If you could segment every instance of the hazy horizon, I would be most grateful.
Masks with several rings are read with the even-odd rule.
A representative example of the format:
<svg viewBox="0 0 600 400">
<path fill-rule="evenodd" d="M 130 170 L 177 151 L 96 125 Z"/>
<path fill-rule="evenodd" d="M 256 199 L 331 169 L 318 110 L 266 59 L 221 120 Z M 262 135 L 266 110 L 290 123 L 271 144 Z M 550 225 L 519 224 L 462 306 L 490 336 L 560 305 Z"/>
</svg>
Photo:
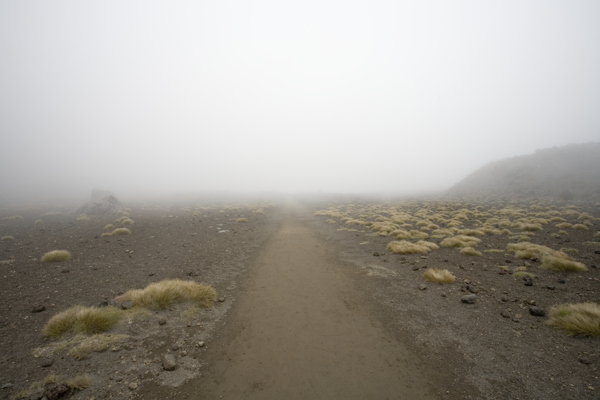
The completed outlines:
<svg viewBox="0 0 600 400">
<path fill-rule="evenodd" d="M 93 188 L 110 190 L 125 197 L 208 191 L 250 192 L 427 193 L 445 190 L 489 162 L 555 146 L 600 141 L 600 3 L 592 1 L 399 2 L 395 1 L 313 2 L 240 1 L 214 2 L 21 1 L 0 3 L 0 140 L 3 152 L 0 163 L 0 199 L 30 196 L 87 196 Z"/>
</svg>

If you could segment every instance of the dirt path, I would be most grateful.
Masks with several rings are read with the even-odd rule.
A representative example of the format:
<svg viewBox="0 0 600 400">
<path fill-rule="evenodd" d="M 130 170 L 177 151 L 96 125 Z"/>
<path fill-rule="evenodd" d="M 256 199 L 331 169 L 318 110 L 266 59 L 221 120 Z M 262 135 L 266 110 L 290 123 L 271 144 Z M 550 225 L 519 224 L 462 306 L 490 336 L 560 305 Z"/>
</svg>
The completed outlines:
<svg viewBox="0 0 600 400">
<path fill-rule="evenodd" d="M 368 316 L 361 306 L 361 297 L 353 292 L 353 282 L 338 270 L 339 266 L 327 249 L 292 212 L 287 212 L 281 229 L 268 243 L 260 255 L 247 283 L 224 328 L 227 332 L 212 343 L 207 355 L 209 366 L 208 375 L 181 389 L 180 396 L 189 398 L 260 399 L 420 399 L 435 398 L 427 387 L 427 379 L 418 372 L 418 360 Z"/>
</svg>

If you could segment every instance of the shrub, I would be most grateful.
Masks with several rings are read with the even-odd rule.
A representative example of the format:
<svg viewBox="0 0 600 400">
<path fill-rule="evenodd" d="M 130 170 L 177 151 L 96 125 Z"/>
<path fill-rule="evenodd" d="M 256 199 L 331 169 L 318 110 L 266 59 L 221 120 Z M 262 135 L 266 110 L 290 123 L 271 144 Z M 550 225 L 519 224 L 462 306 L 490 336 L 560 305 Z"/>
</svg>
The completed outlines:
<svg viewBox="0 0 600 400">
<path fill-rule="evenodd" d="M 465 247 L 460 250 L 460 252 L 461 254 L 466 255 L 476 256 L 480 256 L 483 254 L 472 247 Z"/>
<path fill-rule="evenodd" d="M 576 304 L 565 304 L 553 306 L 549 310 L 549 320 L 546 322 L 563 330 L 570 336 L 576 335 L 591 336 L 600 336 L 600 306 L 595 303 L 578 303 Z"/>
<path fill-rule="evenodd" d="M 248 222 L 247 218 L 240 218 L 235 221 L 238 223 L 244 223 Z M 335 224 L 335 221 L 334 222 Z"/>
<path fill-rule="evenodd" d="M 2 235 L 1 240 L 4 241 L 14 240 L 14 237 L 12 236 L 3 236 Z"/>
<path fill-rule="evenodd" d="M 42 331 L 45 336 L 55 337 L 59 337 L 65 333 L 73 331 L 78 333 L 91 334 L 95 334 L 103 332 L 109 329 L 117 323 L 118 323 L 122 316 L 121 311 L 114 307 L 106 307 L 102 308 L 92 307 L 75 306 L 55 315 L 47 322 Z"/>
<path fill-rule="evenodd" d="M 564 258 L 549 255 L 542 257 L 541 267 L 553 271 L 557 271 L 561 272 L 563 271 L 568 272 L 587 271 L 587 267 L 582 263 L 571 260 Z"/>
<path fill-rule="evenodd" d="M 64 250 L 54 250 L 44 254 L 41 258 L 42 263 L 43 262 L 60 262 L 67 261 L 71 259 L 71 255 L 68 251 Z"/>
<path fill-rule="evenodd" d="M 117 228 L 112 231 L 112 235 L 127 235 L 131 234 L 131 231 L 129 229 L 125 228 Z"/>
<path fill-rule="evenodd" d="M 216 299 L 216 291 L 212 287 L 200 284 L 193 281 L 186 281 L 176 279 L 172 280 L 165 280 L 148 285 L 145 289 L 131 289 L 117 299 L 127 301 L 132 301 L 133 305 L 155 309 L 163 309 L 169 307 L 175 302 L 190 301 L 207 308 L 212 306 L 212 302 Z"/>
<path fill-rule="evenodd" d="M 429 281 L 442 284 L 447 283 L 452 283 L 457 279 L 449 270 L 445 269 L 444 270 L 438 269 L 428 269 L 423 273 L 423 278 Z"/>
</svg>

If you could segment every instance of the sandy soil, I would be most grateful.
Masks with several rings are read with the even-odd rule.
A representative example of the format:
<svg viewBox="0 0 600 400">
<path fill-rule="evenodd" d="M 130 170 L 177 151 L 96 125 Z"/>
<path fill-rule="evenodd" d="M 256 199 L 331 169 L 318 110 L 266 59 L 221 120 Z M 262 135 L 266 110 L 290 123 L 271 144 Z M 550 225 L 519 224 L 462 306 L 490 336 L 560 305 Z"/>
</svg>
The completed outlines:
<svg viewBox="0 0 600 400">
<path fill-rule="evenodd" d="M 23 219 L 1 221 L 0 233 L 15 239 L 0 242 L 1 301 L 0 306 L 0 398 L 7 398 L 53 372 L 67 378 L 86 373 L 92 375 L 93 386 L 71 395 L 73 399 L 136 398 L 152 399 L 179 398 L 377 398 L 598 399 L 600 356 L 596 338 L 569 337 L 527 312 L 532 302 L 543 308 L 562 302 L 598 301 L 600 290 L 598 268 L 576 274 L 556 273 L 533 267 L 538 277 L 532 287 L 498 269 L 509 258 L 513 266 L 523 261 L 503 253 L 489 253 L 477 258 L 460 255 L 455 249 L 441 248 L 427 255 L 389 255 L 385 249 L 391 238 L 338 230 L 340 226 L 311 215 L 328 204 L 292 203 L 268 210 L 263 216 L 243 207 L 228 208 L 216 203 L 198 215 L 176 206 L 149 209 L 132 206 L 132 236 L 100 237 L 104 226 L 116 217 L 96 218 L 83 223 L 71 215 L 41 216 L 48 208 L 2 210 L 2 216 L 21 214 Z M 215 286 L 220 296 L 214 307 L 191 316 L 185 304 L 152 314 L 134 315 L 110 332 L 129 335 L 127 340 L 107 350 L 76 361 L 66 350 L 56 354 L 39 352 L 53 343 L 39 332 L 50 316 L 75 304 L 90 305 L 165 278 L 192 279 Z M 569 233 L 568 246 L 578 249 L 578 257 L 589 266 L 600 264 L 600 258 L 586 242 L 591 240 L 597 228 Z M 448 267 L 459 279 L 455 284 L 443 286 L 424 283 L 421 274 L 426 267 Z M 41 254 L 57 248 L 70 250 L 74 260 L 55 264 L 39 263 Z M 551 227 L 536 236 L 536 242 L 557 247 L 568 245 L 551 236 Z M 503 236 L 485 237 L 485 246 L 504 249 L 509 239 Z M 164 371 L 161 358 L 167 353 L 175 354 L 178 366 L 174 371 Z M 477 288 L 477 303 L 463 304 L 459 298 L 467 292 L 466 285 Z M 32 312 L 39 304 L 46 307 L 43 312 Z M 248 223 L 235 223 L 239 217 L 247 217 Z M 42 225 L 33 224 L 37 218 L 45 219 Z"/>
</svg>

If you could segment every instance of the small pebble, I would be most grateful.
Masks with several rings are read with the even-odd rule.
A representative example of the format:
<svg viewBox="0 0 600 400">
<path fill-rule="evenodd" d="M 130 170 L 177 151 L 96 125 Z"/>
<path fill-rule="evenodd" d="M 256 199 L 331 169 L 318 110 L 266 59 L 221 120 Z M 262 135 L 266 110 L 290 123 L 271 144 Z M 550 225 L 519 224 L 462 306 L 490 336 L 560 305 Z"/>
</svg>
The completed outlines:
<svg viewBox="0 0 600 400">
<path fill-rule="evenodd" d="M 476 295 L 474 294 L 469 294 L 471 295 L 466 295 L 461 297 L 461 302 L 468 304 L 474 304 L 476 301 Z"/>
<path fill-rule="evenodd" d="M 547 285 L 546 288 L 550 290 L 555 290 L 555 286 L 553 285 Z"/>
<path fill-rule="evenodd" d="M 165 325 L 167 322 L 165 318 L 162 318 L 158 319 L 159 326 L 160 325 Z"/>
<path fill-rule="evenodd" d="M 427 288 L 428 287 L 424 284 L 420 284 L 419 286 L 419 290 L 426 290 Z"/>
<path fill-rule="evenodd" d="M 546 314 L 545 310 L 542 308 L 534 306 L 533 306 L 529 308 L 529 310 L 530 314 L 534 316 L 545 316 Z"/>
<path fill-rule="evenodd" d="M 130 390 L 136 390 L 138 388 L 138 384 L 134 382 L 133 382 L 128 385 L 128 386 Z"/>
</svg>

